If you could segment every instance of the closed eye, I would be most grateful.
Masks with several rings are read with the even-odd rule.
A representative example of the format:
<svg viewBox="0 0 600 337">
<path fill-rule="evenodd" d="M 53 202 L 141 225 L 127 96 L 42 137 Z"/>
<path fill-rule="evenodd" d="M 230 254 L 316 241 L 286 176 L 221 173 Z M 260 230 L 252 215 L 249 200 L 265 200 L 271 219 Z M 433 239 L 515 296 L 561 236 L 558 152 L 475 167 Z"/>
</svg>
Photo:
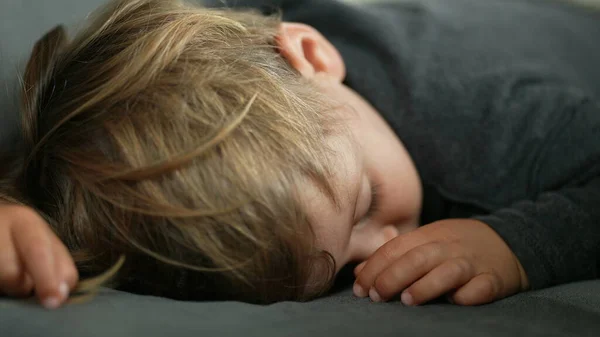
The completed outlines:
<svg viewBox="0 0 600 337">
<path fill-rule="evenodd" d="M 381 194 L 380 196 L 379 189 L 380 185 L 371 183 L 371 201 L 368 209 L 364 217 L 363 216 L 363 220 L 367 220 L 371 218 L 378 210 L 380 205 L 380 200 Z"/>
</svg>

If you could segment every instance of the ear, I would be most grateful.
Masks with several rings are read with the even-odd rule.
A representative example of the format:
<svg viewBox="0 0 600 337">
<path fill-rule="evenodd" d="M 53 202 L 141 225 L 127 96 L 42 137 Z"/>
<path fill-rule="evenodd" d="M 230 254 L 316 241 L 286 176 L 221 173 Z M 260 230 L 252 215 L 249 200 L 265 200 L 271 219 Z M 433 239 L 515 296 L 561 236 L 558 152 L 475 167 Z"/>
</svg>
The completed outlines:
<svg viewBox="0 0 600 337">
<path fill-rule="evenodd" d="M 318 73 L 324 73 L 342 82 L 346 75 L 346 70 L 344 62 L 338 50 L 320 33 L 315 29 L 307 25 L 295 23 L 282 23 L 277 40 L 281 55 L 304 77 L 311 78 Z"/>
</svg>

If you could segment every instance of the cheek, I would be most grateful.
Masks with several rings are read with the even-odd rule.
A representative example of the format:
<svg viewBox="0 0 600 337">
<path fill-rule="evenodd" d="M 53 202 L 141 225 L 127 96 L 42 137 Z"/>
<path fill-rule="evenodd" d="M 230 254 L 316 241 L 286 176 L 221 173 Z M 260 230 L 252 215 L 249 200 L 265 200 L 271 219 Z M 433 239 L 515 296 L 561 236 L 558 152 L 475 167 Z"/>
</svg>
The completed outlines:
<svg viewBox="0 0 600 337">
<path fill-rule="evenodd" d="M 317 246 L 319 250 L 325 251 L 332 255 L 336 264 L 336 273 L 345 265 L 350 262 L 352 253 L 351 231 L 338 228 L 338 230 L 322 231 L 319 233 L 315 233 L 317 236 Z"/>
<path fill-rule="evenodd" d="M 374 160 L 371 171 L 373 172 L 375 183 L 379 185 L 378 211 L 374 220 L 382 224 L 388 224 L 405 225 L 408 221 L 417 225 L 421 204 L 421 192 L 420 185 L 416 171 L 409 161 L 404 160 L 396 155 L 391 154 L 378 160 Z"/>
<path fill-rule="evenodd" d="M 350 238 L 350 234 L 340 226 L 332 224 L 328 229 L 322 229 L 314 232 L 317 238 L 317 246 L 320 250 L 324 250 L 328 252 L 333 255 L 336 261 L 345 259 L 345 253 L 347 249 Z"/>
<path fill-rule="evenodd" d="M 344 224 L 342 216 L 334 211 L 335 207 L 329 198 L 324 195 L 314 183 L 308 182 L 303 188 L 301 193 L 298 193 L 298 197 L 303 205 L 305 211 L 308 215 L 310 225 L 314 234 L 316 249 L 322 251 L 326 251 L 334 256 L 336 262 L 344 257 L 343 254 L 349 238 L 349 230 L 344 228 Z"/>
<path fill-rule="evenodd" d="M 383 225 L 375 223 L 370 223 L 364 227 L 356 230 L 353 234 L 350 242 L 351 260 L 355 262 L 361 262 L 367 259 L 386 243 L 401 234 L 396 226 L 387 225 Z"/>
<path fill-rule="evenodd" d="M 410 156 L 398 137 L 378 113 L 374 111 L 369 111 L 365 109 L 362 113 L 362 123 L 358 125 L 359 133 L 363 135 L 360 140 L 363 150 L 367 167 L 368 173 L 375 184 L 379 185 L 378 190 L 380 194 L 379 203 L 378 221 L 384 224 L 403 224 L 411 221 L 416 223 L 421 206 L 421 194 L 420 179 L 412 160 Z"/>
</svg>

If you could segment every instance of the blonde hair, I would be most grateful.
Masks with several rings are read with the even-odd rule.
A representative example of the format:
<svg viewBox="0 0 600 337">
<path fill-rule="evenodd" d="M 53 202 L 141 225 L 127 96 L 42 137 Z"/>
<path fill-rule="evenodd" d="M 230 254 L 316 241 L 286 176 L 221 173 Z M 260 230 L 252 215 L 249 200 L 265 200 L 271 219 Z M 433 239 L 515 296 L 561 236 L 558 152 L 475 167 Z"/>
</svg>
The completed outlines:
<svg viewBox="0 0 600 337">
<path fill-rule="evenodd" d="M 128 257 L 117 278 L 121 289 L 179 299 L 200 300 L 230 299 L 258 303 L 284 300 L 307 300 L 328 288 L 336 267 L 331 255 L 317 250 L 306 212 L 297 195 L 305 184 L 314 183 L 334 200 L 335 192 L 330 184 L 330 154 L 325 141 L 328 131 L 324 102 L 313 87 L 288 65 L 273 46 L 280 20 L 253 13 L 195 7 L 175 0 L 115 0 L 97 14 L 91 25 L 69 43 L 61 27 L 47 34 L 35 47 L 23 80 L 23 125 L 25 156 L 19 159 L 10 195 L 41 212 L 70 250 L 83 277 L 99 274 L 124 255 Z M 316 270 L 325 274 L 322 282 L 307 291 L 307 283 Z"/>
</svg>

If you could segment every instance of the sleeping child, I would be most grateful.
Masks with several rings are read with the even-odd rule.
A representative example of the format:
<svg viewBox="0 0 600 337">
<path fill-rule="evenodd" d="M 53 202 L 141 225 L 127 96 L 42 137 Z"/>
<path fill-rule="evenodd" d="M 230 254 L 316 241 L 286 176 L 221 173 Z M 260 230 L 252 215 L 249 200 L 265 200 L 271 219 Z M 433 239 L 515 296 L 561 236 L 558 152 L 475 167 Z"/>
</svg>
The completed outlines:
<svg viewBox="0 0 600 337">
<path fill-rule="evenodd" d="M 443 296 L 456 305 L 481 305 L 521 292 L 600 277 L 600 43 L 600 18 L 596 12 L 553 1 L 409 0 L 360 7 L 331 0 L 234 1 L 229 8 L 220 0 L 192 6 L 176 0 L 113 0 L 94 15 L 87 27 L 70 40 L 59 26 L 36 43 L 22 80 L 22 143 L 3 159 L 0 214 L 0 292 L 17 297 L 35 294 L 44 306 L 55 309 L 86 288 L 80 285 L 115 266 L 112 285 L 123 290 L 184 300 L 234 300 L 263 304 L 286 300 L 303 301 L 325 294 L 343 265 L 356 262 L 354 295 L 378 301 L 399 300 L 406 305 L 420 305 Z"/>
</svg>

